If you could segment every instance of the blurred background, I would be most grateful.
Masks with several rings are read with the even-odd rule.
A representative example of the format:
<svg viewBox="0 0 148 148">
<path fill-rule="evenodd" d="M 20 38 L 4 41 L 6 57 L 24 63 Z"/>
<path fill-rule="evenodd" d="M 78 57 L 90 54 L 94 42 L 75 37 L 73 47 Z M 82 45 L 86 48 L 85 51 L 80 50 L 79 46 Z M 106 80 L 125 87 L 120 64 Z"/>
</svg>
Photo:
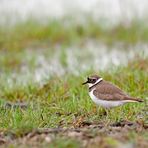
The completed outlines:
<svg viewBox="0 0 148 148">
<path fill-rule="evenodd" d="M 55 75 L 61 76 L 67 73 L 71 73 L 77 75 L 89 70 L 94 70 L 97 72 L 104 69 L 113 69 L 121 65 L 127 65 L 129 61 L 135 59 L 135 60 L 147 58 L 148 54 L 148 27 L 147 23 L 148 15 L 148 0 L 126 0 L 122 1 L 118 0 L 85 0 L 85 2 L 81 0 L 69 1 L 71 0 L 20 0 L 0 0 L 0 65 L 1 77 L 4 78 L 9 76 L 8 82 L 15 81 L 25 82 L 30 80 L 40 82 L 50 76 Z"/>
<path fill-rule="evenodd" d="M 147 11 L 147 7 L 148 3 L 147 0 L 141 0 L 143 1 L 135 0 L 126 0 L 122 1 L 118 0 L 86 0 L 85 3 L 81 0 L 70 1 L 68 0 L 53 0 L 55 1 L 47 0 L 33 0 L 29 1 L 21 0 L 22 1 L 16 0 L 11 1 L 7 0 L 1 0 L 0 3 L 0 9 L 1 23 L 8 23 L 7 20 L 10 23 L 13 23 L 25 21 L 29 18 L 37 19 L 40 23 L 42 21 L 47 23 L 48 19 L 54 18 L 59 19 L 66 16 L 71 17 L 72 17 L 79 19 L 74 21 L 80 21 L 84 20 L 84 14 L 89 16 L 90 17 L 91 17 L 97 22 L 105 21 L 111 25 L 105 24 L 108 26 L 112 25 L 116 25 L 123 22 L 126 24 L 130 23 L 135 19 L 144 19 L 146 20 L 148 16 Z"/>
</svg>

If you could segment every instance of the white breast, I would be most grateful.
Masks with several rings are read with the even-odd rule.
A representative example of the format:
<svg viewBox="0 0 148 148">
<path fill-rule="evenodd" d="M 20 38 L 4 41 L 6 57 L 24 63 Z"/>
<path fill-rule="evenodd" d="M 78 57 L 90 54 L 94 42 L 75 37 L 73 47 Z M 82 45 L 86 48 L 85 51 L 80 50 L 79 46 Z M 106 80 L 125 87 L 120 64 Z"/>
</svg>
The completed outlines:
<svg viewBox="0 0 148 148">
<path fill-rule="evenodd" d="M 96 97 L 93 93 L 93 92 L 95 89 L 94 87 L 93 91 L 92 89 L 90 93 L 89 91 L 89 94 L 94 103 L 96 103 L 96 104 L 101 106 L 105 108 L 109 108 L 118 106 L 123 104 L 127 102 L 123 101 L 110 101 L 102 100 L 100 97 L 100 99 Z"/>
</svg>

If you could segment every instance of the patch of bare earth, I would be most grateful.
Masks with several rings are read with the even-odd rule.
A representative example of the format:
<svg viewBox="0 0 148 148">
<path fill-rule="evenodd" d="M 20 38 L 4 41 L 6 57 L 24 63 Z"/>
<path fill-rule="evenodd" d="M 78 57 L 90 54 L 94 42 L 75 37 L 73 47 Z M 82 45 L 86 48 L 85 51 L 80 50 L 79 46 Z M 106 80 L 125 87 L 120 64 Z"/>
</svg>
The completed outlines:
<svg viewBox="0 0 148 148">
<path fill-rule="evenodd" d="M 117 122 L 113 124 L 107 124 L 103 123 L 95 124 L 87 122 L 83 122 L 77 121 L 79 122 L 75 123 L 74 127 L 68 128 L 44 128 L 34 129 L 33 131 L 29 132 L 26 133 L 21 136 L 18 136 L 10 132 L 10 133 L 1 132 L 0 135 L 0 145 L 3 147 L 13 145 L 19 147 L 39 147 L 45 145 L 50 145 L 56 138 L 75 139 L 75 140 L 80 142 L 82 148 L 83 147 L 88 147 L 86 148 L 95 147 L 107 148 L 114 147 L 127 147 L 131 148 L 135 147 L 140 148 L 147 148 L 148 146 L 148 139 L 146 139 L 143 135 L 143 134 L 148 132 L 148 125 L 146 125 L 142 122 L 133 122 L 125 121 Z"/>
</svg>

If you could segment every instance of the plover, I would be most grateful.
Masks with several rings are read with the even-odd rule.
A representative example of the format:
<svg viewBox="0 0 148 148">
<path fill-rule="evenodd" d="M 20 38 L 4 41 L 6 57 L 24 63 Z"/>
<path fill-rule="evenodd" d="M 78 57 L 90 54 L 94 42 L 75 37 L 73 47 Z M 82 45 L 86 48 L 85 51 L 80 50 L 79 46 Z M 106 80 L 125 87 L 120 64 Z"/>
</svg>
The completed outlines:
<svg viewBox="0 0 148 148">
<path fill-rule="evenodd" d="M 96 75 L 91 75 L 93 76 L 88 77 L 86 82 L 83 83 L 83 85 L 86 84 L 88 84 L 89 88 L 89 95 L 93 101 L 95 103 L 105 108 L 110 108 L 122 105 L 126 103 L 133 102 L 143 102 L 143 100 L 139 98 L 135 98 L 128 95 L 123 91 L 119 88 L 113 84 L 110 83 L 110 82 L 103 80 L 104 79 Z"/>
</svg>

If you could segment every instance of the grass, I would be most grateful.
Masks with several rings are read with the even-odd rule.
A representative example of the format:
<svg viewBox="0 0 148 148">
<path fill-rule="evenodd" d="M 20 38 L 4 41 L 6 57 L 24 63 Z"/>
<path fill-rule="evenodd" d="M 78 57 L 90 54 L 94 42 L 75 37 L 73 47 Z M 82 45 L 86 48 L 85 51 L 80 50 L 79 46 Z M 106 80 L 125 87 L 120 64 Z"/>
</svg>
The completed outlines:
<svg viewBox="0 0 148 148">
<path fill-rule="evenodd" d="M 136 20 L 132 22 L 132 23 L 128 25 L 120 24 L 116 26 L 106 29 L 103 24 L 95 22 L 90 18 L 86 19 L 85 23 L 74 23 L 71 18 L 71 20 L 69 20 L 65 18 L 65 19 L 59 21 L 57 20 L 49 20 L 49 22 L 45 25 L 46 24 L 41 24 L 38 22 L 34 20 L 29 20 L 25 22 L 17 24 L 13 26 L 9 27 L 1 26 L 0 29 L 0 50 L 6 49 L 9 51 L 15 50 L 16 51 L 21 50 L 25 48 L 31 48 L 29 47 L 36 48 L 47 47 L 51 46 L 62 45 L 63 47 L 68 46 L 74 44 L 84 44 L 86 40 L 90 39 L 94 39 L 100 42 L 104 42 L 106 44 L 111 45 L 118 42 L 121 42 L 125 44 L 135 44 L 138 42 L 142 42 L 146 43 L 148 39 L 148 28 L 146 24 L 147 23 L 142 22 L 140 23 Z"/>
<path fill-rule="evenodd" d="M 0 125 L 1 129 L 21 130 L 27 128 L 41 128 L 60 127 L 58 126 L 67 127 L 72 127 L 74 122 L 82 116 L 84 120 L 89 121 L 106 121 L 106 120 L 114 122 L 122 119 L 133 120 L 131 121 L 139 120 L 136 118 L 142 116 L 143 121 L 147 121 L 144 111 L 147 107 L 145 103 L 137 104 L 136 103 L 124 105 L 123 107 L 119 107 L 115 109 L 112 109 L 108 119 L 99 115 L 100 109 L 97 110 L 98 114 L 94 109 L 95 105 L 93 104 L 88 95 L 86 87 L 81 87 L 81 84 L 84 80 L 88 73 L 93 73 L 92 71 L 85 74 L 81 74 L 81 77 L 73 75 L 68 75 L 63 79 L 56 77 L 49 79 L 42 87 L 38 84 L 29 84 L 25 86 L 18 85 L 14 85 L 13 88 L 9 88 L 9 86 L 5 86 L 0 94 L 0 98 L 3 100 L 8 100 L 13 102 L 18 101 L 24 101 L 30 103 L 27 109 L 23 110 L 19 108 L 17 109 L 9 108 L 11 109 L 5 109 L 1 104 L 1 109 L 0 116 L 1 120 Z M 137 69 L 137 65 L 134 66 L 131 72 L 130 65 L 126 67 L 118 68 L 110 72 L 103 71 L 99 74 L 104 77 L 104 79 L 111 81 L 123 89 L 128 92 L 133 96 L 135 96 L 146 99 L 147 95 L 148 81 L 147 74 L 145 70 Z M 5 83 L 4 81 L 0 83 Z"/>
<path fill-rule="evenodd" d="M 65 148 L 69 148 L 69 147 L 73 148 L 80 147 L 80 142 L 73 139 L 62 138 L 58 137 L 60 138 L 55 139 L 51 145 L 49 146 L 55 148 L 56 147 Z"/>
</svg>

